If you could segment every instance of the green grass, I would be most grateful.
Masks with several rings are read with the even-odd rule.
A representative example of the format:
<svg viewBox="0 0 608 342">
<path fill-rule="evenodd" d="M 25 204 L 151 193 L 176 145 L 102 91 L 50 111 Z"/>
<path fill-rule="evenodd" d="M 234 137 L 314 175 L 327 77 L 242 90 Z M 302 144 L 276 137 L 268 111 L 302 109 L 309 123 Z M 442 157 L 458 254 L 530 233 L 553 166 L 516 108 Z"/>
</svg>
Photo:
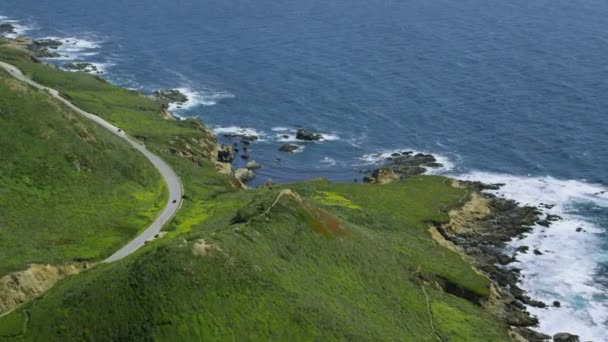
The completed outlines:
<svg viewBox="0 0 608 342">
<path fill-rule="evenodd" d="M 30 61 L 20 52 L 0 47 L 0 58 L 18 66 L 37 81 L 60 90 L 80 106 L 116 123 L 132 135 L 137 135 L 173 166 L 183 182 L 185 193 L 184 203 L 177 215 L 165 228 L 166 236 L 147 245 L 122 261 L 101 265 L 61 281 L 39 299 L 0 319 L 0 341 L 37 340 L 53 341 L 76 340 L 390 340 L 435 341 L 440 337 L 452 341 L 506 341 L 506 326 L 484 312 L 480 306 L 443 291 L 441 284 L 446 282 L 482 298 L 489 294 L 489 280 L 475 273 L 458 255 L 434 243 L 427 230 L 430 222 L 445 222 L 450 209 L 460 206 L 468 197 L 467 190 L 453 188 L 447 178 L 422 176 L 383 186 L 350 183 L 336 184 L 321 180 L 237 192 L 229 178 L 219 175 L 204 157 L 212 139 L 194 123 L 166 121 L 160 118 L 158 105 L 137 93 L 119 89 L 89 75 L 64 72 Z M 192 248 L 201 238 L 213 246 L 205 256 L 195 255 Z M 192 139 L 208 138 L 208 142 L 188 148 Z M 277 196 L 285 189 L 296 191 L 297 196 Z M 149 198 L 144 195 L 135 195 L 137 200 Z"/>
<path fill-rule="evenodd" d="M 147 147 L 160 153 L 170 152 L 174 154 L 180 151 L 189 153 L 192 159 L 198 162 L 209 159 L 213 151 L 215 140 L 212 135 L 204 131 L 204 127 L 194 120 L 167 120 L 163 118 L 161 104 L 149 98 L 138 92 L 115 86 L 98 77 L 82 72 L 66 72 L 47 64 L 35 62 L 25 52 L 15 49 L 0 45 L 0 60 L 13 64 L 17 67 L 27 76 L 37 82 L 57 90 L 67 99 L 82 109 L 95 114 L 116 125 L 145 143 Z"/>
<path fill-rule="evenodd" d="M 30 318 L 23 338 L 32 340 L 43 335 L 50 340 L 80 339 L 157 340 L 209 340 L 226 339 L 249 340 L 400 340 L 433 341 L 439 335 L 455 341 L 506 341 L 505 327 L 467 300 L 442 292 L 441 288 L 433 285 L 438 279 L 453 278 L 458 286 L 487 295 L 490 281 L 478 275 L 457 255 L 435 245 L 426 230 L 427 222 L 446 220 L 446 210 L 458 205 L 466 195 L 466 190 L 452 188 L 444 178 L 423 176 L 390 185 L 336 184 L 322 181 L 285 185 L 272 190 L 262 189 L 213 195 L 213 208 L 206 214 L 203 222 L 190 227 L 190 233 L 164 239 L 147 246 L 135 255 L 121 262 L 96 268 L 65 280 L 32 305 L 7 317 L 14 322 L 26 312 Z M 330 192 L 334 198 L 346 198 L 361 208 L 321 204 L 317 200 L 319 192 Z M 219 248 L 204 256 L 194 256 L 192 246 L 201 238 Z M 264 215 L 274 202 L 280 190 L 285 188 L 294 189 L 303 197 L 302 202 L 285 195 Z M 317 221 L 326 226 L 336 223 L 340 228 L 332 234 L 321 234 L 316 229 Z M 248 219 L 248 223 L 232 223 L 237 211 Z M 431 308 L 435 331 L 431 328 L 428 304 Z M 422 289 L 423 285 L 430 298 L 428 303 Z"/>
<path fill-rule="evenodd" d="M 0 156 L 0 276 L 25 268 L 28 263 L 61 263 L 74 260 L 98 260 L 111 254 L 149 224 L 166 201 L 166 191 L 164 183 L 157 172 L 145 158 L 111 134 L 57 104 L 45 94 L 29 88 L 2 72 L 0 79 L 0 147 L 3 152 Z"/>
</svg>

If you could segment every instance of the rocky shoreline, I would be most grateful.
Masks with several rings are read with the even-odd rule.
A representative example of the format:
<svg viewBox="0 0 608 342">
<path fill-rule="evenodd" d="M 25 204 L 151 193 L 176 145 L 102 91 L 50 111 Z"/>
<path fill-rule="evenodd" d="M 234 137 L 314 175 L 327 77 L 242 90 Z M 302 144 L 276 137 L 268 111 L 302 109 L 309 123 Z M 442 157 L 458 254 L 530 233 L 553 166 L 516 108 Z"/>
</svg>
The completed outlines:
<svg viewBox="0 0 608 342">
<path fill-rule="evenodd" d="M 452 186 L 468 189 L 469 200 L 460 208 L 449 212 L 450 223 L 432 223 L 429 227 L 429 232 L 437 243 L 458 253 L 473 266 L 475 270 L 489 278 L 492 283 L 491 295 L 488 299 L 479 301 L 471 296 L 472 301 L 483 306 L 486 310 L 507 324 L 510 328 L 511 337 L 515 340 L 536 342 L 545 341 L 574 342 L 579 341 L 578 336 L 564 332 L 550 336 L 532 330 L 538 325 L 538 319 L 530 314 L 526 309 L 526 305 L 544 308 L 550 305 L 559 307 L 560 303 L 556 301 L 550 304 L 544 303 L 529 297 L 518 285 L 521 270 L 507 265 L 516 261 L 515 257 L 505 254 L 505 246 L 512 240 L 532 231 L 534 224 L 546 226 L 562 218 L 550 215 L 541 218 L 542 213 L 539 208 L 521 205 L 515 201 L 490 194 L 484 190 L 497 190 L 505 184 L 484 184 L 480 182 L 461 181 L 453 179 Z M 434 156 L 410 151 L 394 152 L 386 161 L 387 165 L 365 172 L 364 182 L 375 184 L 385 184 L 424 173 L 429 169 L 441 167 Z M 456 295 L 467 297 L 463 292 Z M 524 248 L 520 248 L 519 252 L 525 252 Z M 539 251 L 533 251 L 538 255 Z"/>
</svg>

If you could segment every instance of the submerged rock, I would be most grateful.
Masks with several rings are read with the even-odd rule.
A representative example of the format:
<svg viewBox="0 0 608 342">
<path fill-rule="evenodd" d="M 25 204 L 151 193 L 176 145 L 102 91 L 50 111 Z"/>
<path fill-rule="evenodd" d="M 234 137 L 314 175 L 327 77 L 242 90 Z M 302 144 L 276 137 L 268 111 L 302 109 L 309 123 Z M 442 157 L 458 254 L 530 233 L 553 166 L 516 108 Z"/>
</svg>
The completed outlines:
<svg viewBox="0 0 608 342">
<path fill-rule="evenodd" d="M 309 141 L 317 141 L 322 139 L 322 135 L 320 134 L 311 132 L 305 129 L 301 128 L 302 129 L 298 129 L 296 135 L 296 139 L 300 140 Z"/>
<path fill-rule="evenodd" d="M 286 143 L 287 144 L 283 144 L 279 149 L 279 151 L 292 153 L 300 149 L 301 148 L 297 145 Z"/>
</svg>

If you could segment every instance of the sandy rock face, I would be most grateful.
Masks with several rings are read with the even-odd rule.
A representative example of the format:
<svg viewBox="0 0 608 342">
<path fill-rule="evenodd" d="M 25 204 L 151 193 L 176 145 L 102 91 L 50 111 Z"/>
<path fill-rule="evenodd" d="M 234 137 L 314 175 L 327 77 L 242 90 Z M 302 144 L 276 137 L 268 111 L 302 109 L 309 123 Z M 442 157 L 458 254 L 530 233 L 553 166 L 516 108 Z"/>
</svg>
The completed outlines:
<svg viewBox="0 0 608 342">
<path fill-rule="evenodd" d="M 76 274 L 91 266 L 85 262 L 80 264 L 76 264 L 61 266 L 33 264 L 27 270 L 12 273 L 0 278 L 0 314 L 14 309 L 23 303 L 33 299 L 45 292 L 61 279 L 67 276 Z"/>
</svg>

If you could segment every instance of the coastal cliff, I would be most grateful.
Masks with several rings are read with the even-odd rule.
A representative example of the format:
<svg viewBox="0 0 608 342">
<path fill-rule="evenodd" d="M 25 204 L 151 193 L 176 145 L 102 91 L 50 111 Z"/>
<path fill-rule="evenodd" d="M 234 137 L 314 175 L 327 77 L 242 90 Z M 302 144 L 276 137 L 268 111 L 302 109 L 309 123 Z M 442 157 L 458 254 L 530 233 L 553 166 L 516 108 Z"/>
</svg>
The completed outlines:
<svg viewBox="0 0 608 342">
<path fill-rule="evenodd" d="M 526 231 L 538 219 L 536 210 L 482 193 L 485 185 L 459 182 L 445 177 L 418 175 L 423 167 L 436 167 L 433 156 L 404 154 L 395 157 L 399 169 L 372 174 L 373 184 L 331 183 L 324 180 L 264 186 L 244 191 L 227 161 L 228 148 L 220 145 L 211 131 L 198 119 L 177 120 L 167 110 L 166 106 L 140 93 L 116 87 L 95 76 L 82 73 L 69 73 L 40 62 L 34 55 L 10 44 L 0 45 L 0 59 L 15 65 L 36 81 L 59 90 L 65 98 L 111 122 L 153 150 L 174 167 L 185 185 L 184 205 L 176 217 L 166 225 L 163 235 L 152 241 L 138 253 L 116 263 L 100 265 L 79 273 L 50 266 L 40 267 L 53 275 L 43 278 L 33 295 L 19 302 L 39 297 L 0 320 L 0 340 L 47 338 L 51 340 L 80 339 L 196 339 L 210 338 L 287 339 L 398 339 L 406 336 L 419 340 L 472 340 L 547 339 L 526 329 L 536 323 L 520 303 L 532 303 L 516 286 L 516 273 L 498 266 L 505 258 L 500 251 L 506 241 Z M 87 141 L 96 141 L 98 133 L 86 131 Z M 52 281 L 58 285 L 44 293 Z M 76 261 L 77 255 L 63 262 Z M 78 209 L 77 204 L 64 212 Z"/>
</svg>

